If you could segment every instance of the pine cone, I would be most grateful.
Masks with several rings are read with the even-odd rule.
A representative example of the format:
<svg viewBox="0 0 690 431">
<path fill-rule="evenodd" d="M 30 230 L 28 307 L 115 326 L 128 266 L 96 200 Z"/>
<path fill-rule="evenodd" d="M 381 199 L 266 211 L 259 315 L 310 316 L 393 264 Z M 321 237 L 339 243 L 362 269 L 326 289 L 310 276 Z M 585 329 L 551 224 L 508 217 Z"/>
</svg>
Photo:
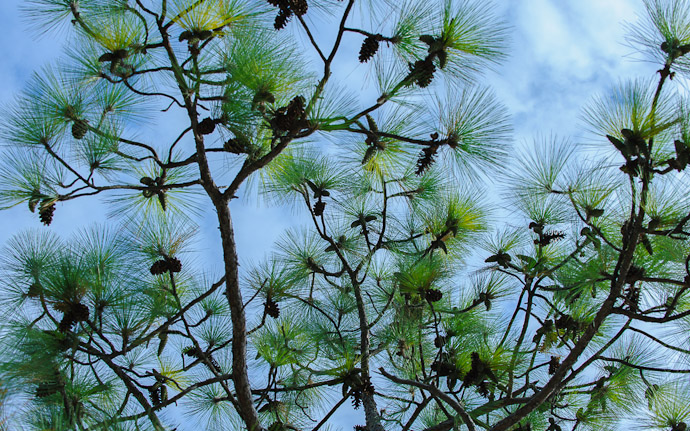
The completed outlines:
<svg viewBox="0 0 690 431">
<path fill-rule="evenodd" d="M 278 304 L 269 297 L 265 303 L 264 305 L 265 313 L 271 317 L 275 319 L 279 317 L 280 313 L 280 309 Z"/>
<path fill-rule="evenodd" d="M 78 119 L 73 122 L 71 131 L 74 138 L 78 140 L 82 140 L 88 131 L 88 120 Z"/>
<path fill-rule="evenodd" d="M 149 390 L 149 395 L 151 402 L 153 406 L 160 404 L 161 400 L 161 392 L 160 387 L 154 387 L 150 389 Z"/>
<path fill-rule="evenodd" d="M 447 340 L 448 339 L 444 336 L 440 336 L 435 337 L 434 344 L 436 348 L 441 348 L 446 344 Z"/>
<path fill-rule="evenodd" d="M 281 10 L 275 19 L 274 26 L 275 30 L 280 30 L 284 28 L 287 24 L 289 20 L 292 15 L 292 11 L 289 9 L 281 9 Z"/>
<path fill-rule="evenodd" d="M 359 53 L 359 62 L 363 63 L 367 62 L 375 55 L 379 48 L 380 35 L 370 35 L 365 38 L 361 46 Z"/>
<path fill-rule="evenodd" d="M 436 154 L 438 150 L 438 145 L 431 145 L 431 146 L 424 148 L 421 153 L 417 162 L 417 169 L 415 172 L 418 176 L 423 174 L 434 162 Z"/>
<path fill-rule="evenodd" d="M 41 203 L 39 211 L 39 216 L 40 220 L 44 225 L 49 226 L 53 220 L 53 216 L 55 209 L 55 201 L 49 204 L 47 203 L 52 201 L 49 199 L 44 199 Z"/>
<path fill-rule="evenodd" d="M 300 16 L 306 14 L 308 9 L 308 5 L 306 0 L 290 0 L 290 9 L 293 11 L 295 15 Z"/>
<path fill-rule="evenodd" d="M 293 123 L 298 123 L 304 119 L 306 113 L 304 107 L 305 99 L 301 96 L 296 96 L 287 104 L 287 110 L 286 114 L 289 121 L 292 125 L 291 130 L 297 130 L 301 128 L 301 124 L 298 125 Z"/>
<path fill-rule="evenodd" d="M 168 270 L 173 273 L 175 273 L 180 272 L 182 267 L 181 262 L 178 258 L 170 258 L 166 259 L 168 267 Z"/>
<path fill-rule="evenodd" d="M 212 134 L 215 129 L 215 122 L 213 119 L 209 118 L 205 118 L 200 122 L 198 123 L 198 127 L 197 129 L 200 134 L 205 135 Z"/>
<path fill-rule="evenodd" d="M 73 305 L 71 309 L 72 319 L 76 322 L 84 321 L 88 320 L 89 316 L 89 308 L 85 305 L 81 303 L 78 303 Z"/>
<path fill-rule="evenodd" d="M 62 332 L 66 332 L 71 331 L 76 322 L 73 317 L 72 313 L 68 311 L 63 316 L 58 326 L 58 331 Z"/>
<path fill-rule="evenodd" d="M 435 73 L 436 69 L 431 56 L 427 56 L 424 60 L 417 60 L 414 65 L 410 64 L 409 66 L 410 72 L 407 78 L 409 82 L 409 85 L 416 84 L 420 87 L 423 88 L 427 87 L 432 82 L 434 73 Z"/>
<path fill-rule="evenodd" d="M 236 139 L 232 138 L 225 142 L 224 147 L 225 150 L 231 153 L 238 154 L 244 153 L 245 149 Z"/>
<path fill-rule="evenodd" d="M 284 107 L 276 110 L 274 118 L 271 125 L 273 126 L 273 128 L 279 131 L 286 131 L 290 130 L 291 122 L 286 113 L 287 109 Z"/>
<path fill-rule="evenodd" d="M 318 217 L 319 217 L 324 214 L 323 213 L 326 205 L 326 203 L 322 201 L 319 201 L 314 204 L 314 215 Z"/>
<path fill-rule="evenodd" d="M 169 264 L 167 260 L 160 260 L 156 262 L 150 267 L 150 271 L 152 275 L 160 275 L 168 271 L 169 269 Z"/>
<path fill-rule="evenodd" d="M 440 290 L 436 289 L 427 289 L 424 293 L 425 299 L 429 302 L 436 302 L 442 299 L 443 294 Z"/>
<path fill-rule="evenodd" d="M 187 356 L 195 358 L 199 358 L 200 357 L 200 353 L 198 349 L 194 346 L 190 346 L 183 348 L 182 353 Z"/>
</svg>

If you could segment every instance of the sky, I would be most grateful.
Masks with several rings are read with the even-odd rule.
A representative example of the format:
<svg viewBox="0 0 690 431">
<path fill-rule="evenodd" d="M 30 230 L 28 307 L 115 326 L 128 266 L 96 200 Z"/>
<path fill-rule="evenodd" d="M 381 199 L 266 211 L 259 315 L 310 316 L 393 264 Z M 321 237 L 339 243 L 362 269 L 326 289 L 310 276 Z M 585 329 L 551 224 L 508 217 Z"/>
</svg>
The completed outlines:
<svg viewBox="0 0 690 431">
<path fill-rule="evenodd" d="M 639 62 L 630 56 L 631 48 L 624 45 L 624 22 L 634 22 L 642 7 L 641 0 L 510 0 L 498 2 L 497 10 L 511 25 L 511 44 L 507 61 L 488 76 L 489 83 L 513 116 L 516 143 L 528 147 L 534 137 L 555 134 L 579 142 L 590 139 L 583 133 L 579 113 L 593 95 L 601 93 L 619 81 L 638 76 L 647 77 L 654 75 L 655 66 Z M 0 0 L 0 45 L 2 52 L 0 59 L 0 107 L 6 106 L 23 87 L 33 72 L 49 64 L 64 51 L 64 34 L 51 34 L 37 38 L 17 11 L 22 0 Z M 259 260 L 268 253 L 293 213 L 275 207 L 267 208 L 255 200 L 234 202 L 232 207 L 241 263 Z M 65 235 L 90 224 L 106 221 L 106 209 L 96 198 L 87 201 L 58 206 L 51 230 Z M 0 247 L 15 233 L 23 229 L 47 229 L 39 223 L 37 215 L 30 213 L 25 204 L 0 212 Z M 206 246 L 202 254 L 212 256 L 220 252 L 215 228 L 202 233 Z M 345 410 L 334 422 L 350 426 L 364 421 Z M 362 69 L 345 72 L 355 77 L 362 76 Z M 348 43 L 357 50 L 360 39 Z M 210 217 L 205 224 L 214 226 L 216 222 Z"/>
</svg>

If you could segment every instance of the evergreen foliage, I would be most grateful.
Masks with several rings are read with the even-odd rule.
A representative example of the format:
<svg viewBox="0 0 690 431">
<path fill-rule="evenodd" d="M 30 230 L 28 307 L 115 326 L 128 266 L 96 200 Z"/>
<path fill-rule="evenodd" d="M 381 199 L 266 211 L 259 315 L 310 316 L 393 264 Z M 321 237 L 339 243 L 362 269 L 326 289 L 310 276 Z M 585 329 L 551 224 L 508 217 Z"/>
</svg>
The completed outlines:
<svg viewBox="0 0 690 431">
<path fill-rule="evenodd" d="M 648 17 L 630 28 L 630 45 L 660 66 L 658 76 L 624 82 L 593 100 L 583 115 L 598 140 L 594 151 L 558 137 L 543 138 L 509 165 L 511 130 L 508 112 L 490 90 L 478 83 L 483 73 L 506 56 L 507 27 L 480 1 L 237 0 L 27 0 L 25 10 L 37 28 L 71 27 L 70 50 L 63 61 L 39 72 L 6 113 L 0 132 L 5 149 L 0 164 L 0 206 L 26 205 L 48 227 L 76 199 L 99 194 L 112 203 L 113 220 L 64 239 L 47 228 L 15 234 L 1 256 L 2 347 L 0 357 L 1 428 L 47 430 L 170 430 L 174 429 L 327 430 L 334 412 L 347 403 L 364 412 L 359 430 L 593 430 L 626 428 L 633 421 L 648 429 L 684 431 L 690 421 L 690 294 L 690 206 L 686 168 L 690 160 L 690 103 L 680 95 L 677 82 L 690 71 L 690 1 L 644 0 Z M 230 208 L 234 198 L 260 193 L 268 202 L 293 205 L 306 223 L 287 232 L 264 261 L 240 272 L 235 237 Z M 210 274 L 210 265 L 191 258 L 201 216 L 208 208 L 217 218 L 222 274 Z M 355 94 L 333 81 L 334 58 L 348 55 L 372 71 L 378 94 Z M 512 217 L 503 223 L 480 188 L 486 175 L 502 178 Z M 149 142 L 136 137 L 148 118 L 155 118 L 176 137 Z"/>
</svg>

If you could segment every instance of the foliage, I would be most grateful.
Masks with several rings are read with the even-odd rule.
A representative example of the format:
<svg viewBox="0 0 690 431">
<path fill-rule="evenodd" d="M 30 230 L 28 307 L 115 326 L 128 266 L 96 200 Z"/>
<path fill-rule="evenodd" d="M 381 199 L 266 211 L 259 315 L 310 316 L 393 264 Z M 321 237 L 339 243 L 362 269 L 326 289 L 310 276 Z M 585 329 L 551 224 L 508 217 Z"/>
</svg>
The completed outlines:
<svg viewBox="0 0 690 431">
<path fill-rule="evenodd" d="M 1 163 L 0 206 L 26 205 L 48 226 L 72 200 L 101 195 L 113 205 L 112 221 L 64 239 L 45 230 L 17 233 L 2 254 L 3 317 L 0 392 L 7 405 L 2 427 L 14 421 L 29 429 L 218 429 L 279 430 L 326 429 L 333 413 L 348 402 L 365 413 L 360 430 L 440 430 L 619 429 L 634 421 L 648 429 L 685 430 L 690 419 L 688 375 L 690 307 L 690 207 L 685 170 L 690 160 L 690 104 L 679 95 L 674 77 L 689 73 L 690 6 L 686 0 L 646 0 L 647 20 L 631 29 L 630 43 L 661 66 L 658 77 L 624 82 L 594 99 L 583 115 L 601 147 L 585 149 L 559 137 L 543 138 L 511 164 L 509 114 L 490 90 L 478 83 L 482 73 L 505 56 L 506 27 L 484 3 L 469 1 L 366 2 L 322 0 L 30 0 L 25 8 L 36 27 L 72 26 L 71 50 L 63 62 L 41 70 L 7 111 L 0 133 L 6 147 Z M 230 208 L 233 198 L 258 193 L 268 202 L 293 205 L 305 223 L 287 232 L 266 260 L 240 272 L 234 234 Z M 214 274 L 191 255 L 204 211 L 214 211 L 221 241 L 222 274 Z M 334 81 L 335 59 L 351 54 L 372 71 L 378 94 L 356 94 Z M 505 224 L 478 191 L 485 175 L 502 178 L 512 217 Z M 154 140 L 136 138 L 153 117 L 166 126 Z M 343 52 L 345 40 L 362 42 L 358 55 Z"/>
</svg>

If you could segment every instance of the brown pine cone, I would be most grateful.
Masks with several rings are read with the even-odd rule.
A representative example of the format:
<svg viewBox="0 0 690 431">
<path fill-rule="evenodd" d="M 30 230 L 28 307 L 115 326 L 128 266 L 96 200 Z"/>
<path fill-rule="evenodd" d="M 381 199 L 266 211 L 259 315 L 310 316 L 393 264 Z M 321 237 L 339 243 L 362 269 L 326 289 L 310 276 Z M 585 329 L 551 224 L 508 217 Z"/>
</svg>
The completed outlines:
<svg viewBox="0 0 690 431">
<path fill-rule="evenodd" d="M 441 348 L 445 345 L 447 341 L 447 337 L 438 335 L 440 336 L 435 337 L 434 344 L 436 348 Z"/>
<path fill-rule="evenodd" d="M 237 154 L 241 154 L 245 152 L 245 149 L 236 139 L 232 138 L 225 142 L 224 147 L 225 150 L 231 153 Z"/>
<path fill-rule="evenodd" d="M 424 60 L 418 60 L 413 64 L 409 64 L 410 72 L 407 78 L 409 83 L 408 85 L 415 84 L 422 88 L 427 87 L 432 82 L 434 73 L 435 73 L 436 69 L 431 56 L 427 56 Z"/>
<path fill-rule="evenodd" d="M 280 313 L 280 309 L 278 304 L 270 298 L 268 298 L 264 305 L 265 313 L 271 317 L 275 319 L 279 317 Z"/>
<path fill-rule="evenodd" d="M 169 271 L 175 273 L 180 272 L 182 267 L 181 262 L 179 259 L 175 258 L 169 258 L 167 259 L 166 259 Z"/>
<path fill-rule="evenodd" d="M 323 213 L 326 205 L 326 203 L 322 201 L 319 201 L 314 204 L 314 215 L 318 217 L 319 217 L 324 214 Z"/>
<path fill-rule="evenodd" d="M 295 96 L 289 103 L 287 106 L 287 110 L 286 115 L 288 119 L 292 124 L 304 118 L 305 114 L 304 105 L 305 99 L 301 96 Z M 294 125 L 291 129 L 295 129 Z"/>
<path fill-rule="evenodd" d="M 58 326 L 58 331 L 62 332 L 66 332 L 71 331 L 76 322 L 73 317 L 72 313 L 68 311 L 63 316 Z"/>
<path fill-rule="evenodd" d="M 209 118 L 205 118 L 200 122 L 198 123 L 198 127 L 197 129 L 200 134 L 205 135 L 212 134 L 215 129 L 215 122 L 213 119 Z"/>
<path fill-rule="evenodd" d="M 156 261 L 150 268 L 150 271 L 152 275 L 160 275 L 168 271 L 169 269 L 169 265 L 168 261 L 164 260 L 158 260 L 160 261 Z"/>
<path fill-rule="evenodd" d="M 88 120 L 78 119 L 73 122 L 71 131 L 74 138 L 78 140 L 82 140 L 88 131 Z"/>
<path fill-rule="evenodd" d="M 435 156 L 438 150 L 438 145 L 433 145 L 423 149 L 421 153 L 417 162 L 417 169 L 415 172 L 417 176 L 421 175 L 433 164 L 435 160 Z"/>
<path fill-rule="evenodd" d="M 290 8 L 294 13 L 295 15 L 300 16 L 306 14 L 308 9 L 308 5 L 306 0 L 290 0 L 289 5 L 290 3 Z"/>
<path fill-rule="evenodd" d="M 160 404 L 161 400 L 161 391 L 160 387 L 154 387 L 150 389 L 149 390 L 149 395 L 151 402 L 153 406 Z"/>
<path fill-rule="evenodd" d="M 89 316 L 89 308 L 85 305 L 81 303 L 77 303 L 72 306 L 70 311 L 72 315 L 72 319 L 76 322 L 84 321 L 88 320 Z"/>
<path fill-rule="evenodd" d="M 281 10 L 275 19 L 274 26 L 275 30 L 280 30 L 284 28 L 287 24 L 292 15 L 292 11 L 289 9 L 281 9 Z"/>
<path fill-rule="evenodd" d="M 194 346 L 189 346 L 182 349 L 182 353 L 187 356 L 195 358 L 199 358 L 200 357 L 200 353 L 198 349 Z"/>
<path fill-rule="evenodd" d="M 41 202 L 39 212 L 39 216 L 40 220 L 44 225 L 49 226 L 52 222 L 55 209 L 55 204 L 54 202 L 47 204 L 52 200 L 46 199 Z"/>
<path fill-rule="evenodd" d="M 359 53 L 359 62 L 363 63 L 367 62 L 375 55 L 379 48 L 379 43 L 380 35 L 368 35 L 364 40 L 361 46 Z"/>
<path fill-rule="evenodd" d="M 424 293 L 425 299 L 429 302 L 436 302 L 442 299 L 443 294 L 440 290 L 431 288 L 433 289 L 427 289 Z"/>
</svg>

